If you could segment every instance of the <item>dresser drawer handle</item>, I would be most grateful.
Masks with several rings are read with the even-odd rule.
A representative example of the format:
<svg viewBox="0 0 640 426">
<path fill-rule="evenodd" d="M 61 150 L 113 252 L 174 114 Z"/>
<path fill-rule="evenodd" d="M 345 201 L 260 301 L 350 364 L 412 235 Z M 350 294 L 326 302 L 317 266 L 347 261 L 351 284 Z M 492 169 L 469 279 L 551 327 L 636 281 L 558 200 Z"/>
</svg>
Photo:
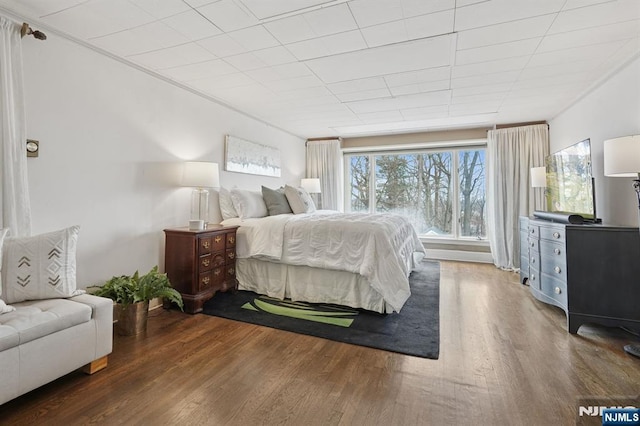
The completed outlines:
<svg viewBox="0 0 640 426">
<path fill-rule="evenodd" d="M 208 267 L 210 264 L 210 259 L 207 258 L 202 260 L 202 264 L 204 267 Z"/>
<path fill-rule="evenodd" d="M 536 263 L 536 258 L 534 257 L 531 258 L 531 263 L 534 264 Z"/>
<path fill-rule="evenodd" d="M 205 277 L 202 279 L 202 283 L 206 285 L 208 285 L 210 281 L 210 278 L 209 277 Z"/>
<path fill-rule="evenodd" d="M 560 255 L 561 254 L 561 250 L 557 248 L 554 248 L 554 252 L 556 255 Z"/>
<path fill-rule="evenodd" d="M 559 239 L 561 236 L 562 235 L 558 232 L 554 232 L 553 235 L 554 238 Z"/>
<path fill-rule="evenodd" d="M 530 233 L 534 234 L 535 233 L 535 229 L 531 228 L 533 229 L 530 229 Z"/>
<path fill-rule="evenodd" d="M 534 281 L 536 280 L 536 278 L 535 274 L 532 274 L 531 276 L 531 280 Z"/>
<path fill-rule="evenodd" d="M 228 270 L 228 274 L 231 275 L 233 275 L 235 273 L 235 269 L 233 268 L 229 268 Z"/>
<path fill-rule="evenodd" d="M 555 291 L 556 294 L 561 294 L 562 292 L 560 288 L 559 287 L 555 287 L 554 291 Z"/>
<path fill-rule="evenodd" d="M 235 257 L 235 253 L 233 252 L 229 252 L 228 255 L 229 259 L 234 259 Z"/>
<path fill-rule="evenodd" d="M 205 249 L 209 249 L 210 247 L 210 242 L 208 241 L 204 241 L 203 240 L 202 245 Z"/>
<path fill-rule="evenodd" d="M 561 272 L 561 268 L 558 266 L 557 265 L 554 269 L 555 272 L 559 274 Z"/>
<path fill-rule="evenodd" d="M 214 239 L 215 243 L 219 243 L 222 239 L 222 237 L 220 236 L 216 236 Z"/>
<path fill-rule="evenodd" d="M 230 244 L 234 244 L 235 242 L 235 238 L 234 236 L 230 236 L 228 237 L 228 241 Z"/>
<path fill-rule="evenodd" d="M 533 242 L 531 242 L 530 245 L 531 247 L 535 247 L 535 243 Z"/>
<path fill-rule="evenodd" d="M 214 270 L 214 275 L 218 276 L 219 274 L 220 276 L 220 271 L 221 270 L 218 269 Z"/>
</svg>

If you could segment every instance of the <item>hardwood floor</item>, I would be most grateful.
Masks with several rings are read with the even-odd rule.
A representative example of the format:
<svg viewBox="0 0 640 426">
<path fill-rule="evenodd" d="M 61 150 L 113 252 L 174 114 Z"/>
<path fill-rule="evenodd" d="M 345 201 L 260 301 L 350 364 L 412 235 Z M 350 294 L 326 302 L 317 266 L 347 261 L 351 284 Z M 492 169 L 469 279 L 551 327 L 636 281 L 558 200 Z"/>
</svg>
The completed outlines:
<svg viewBox="0 0 640 426">
<path fill-rule="evenodd" d="M 280 424 L 303 425 L 435 425 L 468 424 L 551 425 L 576 424 L 580 398 L 637 398 L 640 391 L 640 360 L 623 353 L 622 346 L 636 339 L 623 330 L 584 325 L 576 336 L 566 332 L 566 317 L 560 309 L 535 301 L 526 287 L 519 285 L 517 274 L 501 271 L 490 265 L 442 262 L 440 316 L 441 338 L 440 359 L 431 361 L 202 315 L 191 315 L 160 309 L 151 312 L 147 335 L 135 337 L 116 337 L 108 368 L 90 377 L 77 371 L 0 407 L 1 424 L 148 424 L 215 425 Z"/>
</svg>

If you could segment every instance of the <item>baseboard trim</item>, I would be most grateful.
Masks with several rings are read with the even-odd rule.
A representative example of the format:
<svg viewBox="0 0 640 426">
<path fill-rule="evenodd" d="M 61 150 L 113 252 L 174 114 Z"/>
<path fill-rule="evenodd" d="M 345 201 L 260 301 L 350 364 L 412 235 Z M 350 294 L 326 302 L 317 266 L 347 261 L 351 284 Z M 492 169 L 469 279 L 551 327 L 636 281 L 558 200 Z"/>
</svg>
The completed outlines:
<svg viewBox="0 0 640 426">
<path fill-rule="evenodd" d="M 491 253 L 481 252 L 477 252 L 458 250 L 430 249 L 426 249 L 426 259 L 446 260 L 459 261 L 483 263 L 493 263 L 493 259 Z"/>
</svg>

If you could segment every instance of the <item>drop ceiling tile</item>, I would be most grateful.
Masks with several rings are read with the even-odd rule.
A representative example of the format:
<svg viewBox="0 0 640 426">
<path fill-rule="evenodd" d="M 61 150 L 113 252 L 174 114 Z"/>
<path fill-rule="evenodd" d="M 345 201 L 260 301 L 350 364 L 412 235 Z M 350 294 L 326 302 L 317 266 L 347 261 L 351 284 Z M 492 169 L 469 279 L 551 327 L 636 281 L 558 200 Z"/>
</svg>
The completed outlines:
<svg viewBox="0 0 640 426">
<path fill-rule="evenodd" d="M 504 43 L 506 42 L 515 41 L 544 36 L 555 18 L 555 14 L 551 14 L 525 19 L 474 29 L 459 32 L 457 42 L 457 50 L 462 50 L 479 47 Z"/>
<path fill-rule="evenodd" d="M 396 73 L 443 66 L 450 64 L 451 42 L 451 36 L 441 36 L 417 41 L 403 43 L 336 55 L 328 57 L 313 59 L 305 62 L 309 68 L 314 71 L 326 84 Z M 415 52 L 425 52 L 421 55 L 416 55 Z"/>
<path fill-rule="evenodd" d="M 212 3 L 213 3 L 220 0 L 183 0 L 183 1 L 191 6 L 191 7 L 196 8 Z"/>
<path fill-rule="evenodd" d="M 399 97 L 359 101 L 349 102 L 345 104 L 357 114 L 364 113 L 378 112 L 403 109 L 437 105 L 444 105 L 449 103 L 451 94 L 447 89 L 446 91 L 426 93 Z"/>
<path fill-rule="evenodd" d="M 195 11 L 192 10 L 187 12 L 181 13 L 162 20 L 162 22 L 168 25 L 188 38 L 193 41 L 199 40 L 217 35 L 222 33 L 222 31 L 212 23 Z"/>
<path fill-rule="evenodd" d="M 400 111 L 404 119 L 410 121 L 423 120 L 435 118 L 439 118 L 448 116 L 449 109 L 448 105 L 441 105 L 437 106 L 420 108 L 414 108 L 404 109 Z"/>
<path fill-rule="evenodd" d="M 248 51 L 258 50 L 261 49 L 278 46 L 279 43 L 263 26 L 259 25 L 228 33 L 229 36 Z"/>
<path fill-rule="evenodd" d="M 217 36 L 211 37 L 198 41 L 197 43 L 218 57 L 226 57 L 246 53 L 247 49 L 242 46 L 226 34 L 222 34 Z"/>
<path fill-rule="evenodd" d="M 264 25 L 267 30 L 282 44 L 287 44 L 315 38 L 315 34 L 308 22 L 300 15 L 294 16 L 266 23 Z"/>
<path fill-rule="evenodd" d="M 453 31 L 454 13 L 453 9 L 441 12 L 434 13 L 368 27 L 361 30 L 362 34 L 366 41 L 368 46 L 372 47 L 429 37 L 451 33 Z"/>
<path fill-rule="evenodd" d="M 296 62 L 297 60 L 285 47 L 279 46 L 258 50 L 251 52 L 258 58 L 269 66 L 272 66 Z"/>
<path fill-rule="evenodd" d="M 507 92 L 510 90 L 514 83 L 510 82 L 508 83 L 486 84 L 455 88 L 452 91 L 452 100 L 455 100 L 457 98 L 485 94 Z"/>
<path fill-rule="evenodd" d="M 408 85 L 398 86 L 391 87 L 390 89 L 393 96 L 399 96 L 420 93 L 437 91 L 446 90 L 450 89 L 450 82 L 447 78 L 447 80 L 434 81 L 430 82 L 416 83 Z"/>
<path fill-rule="evenodd" d="M 325 98 L 333 95 L 326 87 L 322 86 L 316 86 L 314 87 L 304 88 L 283 92 L 279 92 L 277 95 L 277 100 L 282 101 L 287 101 L 299 99 L 321 98 Z"/>
<path fill-rule="evenodd" d="M 519 71 L 511 71 L 507 72 L 479 75 L 469 77 L 453 78 L 451 81 L 451 86 L 454 90 L 459 88 L 474 87 L 485 85 L 490 85 L 506 83 L 512 83 L 516 81 L 520 73 Z"/>
<path fill-rule="evenodd" d="M 535 54 L 531 58 L 528 67 L 535 67 L 579 61 L 592 60 L 599 60 L 606 57 L 619 48 L 626 42 L 622 41 L 617 41 L 606 43 L 579 47 Z"/>
<path fill-rule="evenodd" d="M 181 45 L 128 57 L 130 59 L 140 64 L 156 70 L 175 67 L 213 60 L 215 59 L 214 55 L 204 49 L 195 43 L 189 43 Z"/>
<path fill-rule="evenodd" d="M 401 121 L 405 119 L 399 110 L 393 111 L 386 111 L 382 112 L 366 113 L 358 114 L 357 117 L 363 122 L 367 124 L 386 122 Z"/>
<path fill-rule="evenodd" d="M 122 31 L 105 36 L 92 39 L 91 42 L 97 46 L 120 55 L 127 56 L 152 51 L 177 45 L 187 43 L 189 40 L 181 34 L 161 22 L 157 21 L 128 30 Z"/>
<path fill-rule="evenodd" d="M 343 102 L 355 101 L 360 100 L 381 98 L 390 97 L 391 95 L 390 90 L 385 88 L 383 89 L 378 89 L 356 92 L 347 93 L 341 94 L 336 95 L 339 100 Z"/>
<path fill-rule="evenodd" d="M 185 3 L 181 0 L 130 0 L 131 2 L 156 18 L 161 19 L 181 13 L 192 9 Z"/>
<path fill-rule="evenodd" d="M 247 71 L 246 74 L 257 81 L 263 83 L 280 80 L 294 78 L 309 76 L 313 75 L 305 65 L 301 63 L 295 62 L 296 63 L 285 64 L 272 67 Z"/>
<path fill-rule="evenodd" d="M 520 57 L 510 58 L 498 60 L 477 63 L 466 65 L 457 65 L 452 68 L 452 78 L 461 78 L 510 71 L 522 70 L 527 64 L 530 58 L 527 56 L 522 56 Z"/>
<path fill-rule="evenodd" d="M 493 92 L 489 93 L 477 94 L 466 96 L 456 96 L 454 90 L 454 95 L 452 96 L 451 105 L 472 104 L 487 103 L 501 103 L 509 93 L 509 90 L 501 92 Z"/>
<path fill-rule="evenodd" d="M 189 81 L 220 76 L 227 74 L 237 73 L 237 70 L 227 63 L 219 59 L 195 64 L 166 69 L 162 70 L 162 73 L 173 79 L 184 82 Z"/>
<path fill-rule="evenodd" d="M 189 82 L 189 85 L 197 89 L 202 90 L 215 96 L 217 90 L 233 88 L 245 86 L 254 86 L 256 82 L 242 73 L 236 73 L 234 74 L 229 74 L 195 80 Z"/>
<path fill-rule="evenodd" d="M 211 91 L 216 94 L 215 96 L 231 102 L 235 104 L 245 104 L 249 105 L 258 102 L 268 102 L 275 94 L 260 84 L 252 83 L 248 84 L 229 88 L 216 88 Z"/>
<path fill-rule="evenodd" d="M 485 102 L 480 102 L 460 104 L 453 104 L 449 106 L 449 114 L 452 116 L 457 116 L 462 115 L 496 113 L 499 109 L 501 105 L 502 101 L 487 101 Z"/>
<path fill-rule="evenodd" d="M 297 0 L 293 1 L 289 0 L 271 0 L 267 1 L 263 0 L 241 0 L 244 5 L 259 19 L 266 19 L 275 17 L 297 11 L 302 11 L 308 8 L 334 2 L 333 0 Z"/>
<path fill-rule="evenodd" d="M 342 53 L 364 49 L 367 47 L 365 42 L 361 35 L 360 31 L 351 31 L 317 38 L 286 45 L 286 47 L 297 59 L 302 61 L 316 58 L 325 57 Z"/>
<path fill-rule="evenodd" d="M 267 64 L 266 64 L 252 53 L 245 53 L 240 55 L 230 56 L 223 59 L 230 64 L 235 68 L 241 71 L 245 71 L 267 67 Z"/>
<path fill-rule="evenodd" d="M 349 31 L 359 29 L 347 4 L 340 4 L 338 5 L 324 8 L 306 13 L 302 15 L 316 36 L 324 36 Z"/>
<path fill-rule="evenodd" d="M 493 0 L 474 4 L 464 7 L 460 7 L 456 9 L 456 14 L 455 31 L 462 31 L 522 19 L 559 12 L 564 4 L 565 0 Z"/>
<path fill-rule="evenodd" d="M 387 87 L 387 86 L 383 78 L 379 77 L 374 78 L 370 78 L 362 79 L 330 84 L 327 86 L 330 91 L 335 94 L 343 94 L 369 90 L 382 89 Z"/>
<path fill-rule="evenodd" d="M 539 53 L 565 49 L 589 45 L 628 39 L 640 36 L 640 22 L 635 20 L 603 26 L 545 36 L 542 41 L 536 52 Z"/>
<path fill-rule="evenodd" d="M 581 8 L 563 11 L 559 14 L 550 29 L 549 34 L 559 33 L 573 31 L 586 28 L 595 27 L 611 24 L 640 19 L 640 3 L 636 0 L 616 0 L 618 1 L 609 2 Z"/>
<path fill-rule="evenodd" d="M 42 18 L 43 22 L 55 28 L 63 28 L 67 33 L 80 38 L 95 38 L 132 28 L 152 22 L 156 18 L 126 0 L 94 0 L 61 11 Z"/>
<path fill-rule="evenodd" d="M 555 86 L 564 86 L 566 87 L 575 84 L 581 84 L 589 80 L 591 73 L 587 72 L 578 72 L 575 73 L 545 77 L 534 78 L 523 80 L 519 80 L 515 82 L 512 88 L 512 91 L 516 91 L 521 89 L 538 88 L 542 89 L 551 88 Z"/>
<path fill-rule="evenodd" d="M 320 86 L 323 84 L 317 77 L 313 76 L 306 76 L 304 77 L 299 77 L 280 80 L 268 81 L 263 83 L 266 87 L 274 91 L 285 91 Z"/>
<path fill-rule="evenodd" d="M 483 62 L 514 57 L 525 56 L 529 56 L 534 53 L 536 48 L 540 42 L 541 37 L 493 45 L 464 50 L 457 50 L 455 64 L 460 65 Z"/>
<path fill-rule="evenodd" d="M 390 87 L 429 82 L 450 79 L 451 67 L 439 67 L 438 68 L 422 69 L 422 70 L 400 73 L 387 75 L 383 78 Z"/>
<path fill-rule="evenodd" d="M 208 4 L 197 9 L 203 16 L 215 24 L 219 28 L 226 32 L 232 31 L 252 26 L 260 22 L 250 12 L 232 0 L 221 0 L 216 2 Z"/>
<path fill-rule="evenodd" d="M 384 23 L 442 11 L 455 8 L 455 0 L 435 0 L 431 1 L 417 0 L 354 0 L 349 2 L 349 6 L 360 28 L 376 25 Z"/>
<path fill-rule="evenodd" d="M 86 0 L 51 0 L 47 1 L 37 0 L 4 0 L 2 3 L 14 10 L 24 13 L 29 16 L 34 16 L 41 17 L 60 11 L 67 9 L 86 2 Z"/>
<path fill-rule="evenodd" d="M 555 76 L 560 76 L 579 72 L 592 71 L 597 68 L 598 65 L 604 61 L 604 57 L 599 60 L 587 60 L 555 64 L 543 66 L 529 67 L 525 68 L 521 73 L 518 80 L 534 79 Z"/>
<path fill-rule="evenodd" d="M 613 0 L 567 0 L 563 8 L 563 10 L 567 10 L 572 9 L 595 5 L 595 4 L 604 3 L 612 1 Z"/>
</svg>

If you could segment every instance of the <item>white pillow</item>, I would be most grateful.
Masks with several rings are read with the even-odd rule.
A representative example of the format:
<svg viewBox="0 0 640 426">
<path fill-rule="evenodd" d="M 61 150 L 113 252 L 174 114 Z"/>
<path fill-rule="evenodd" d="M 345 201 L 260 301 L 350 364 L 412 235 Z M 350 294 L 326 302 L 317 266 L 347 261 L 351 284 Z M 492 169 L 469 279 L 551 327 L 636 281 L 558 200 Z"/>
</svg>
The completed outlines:
<svg viewBox="0 0 640 426">
<path fill-rule="evenodd" d="M 294 214 L 308 213 L 312 213 L 316 211 L 316 208 L 314 203 L 307 191 L 301 187 L 297 188 L 287 185 L 285 185 L 285 195 Z"/>
<path fill-rule="evenodd" d="M 3 228 L 5 229 L 0 229 L 0 297 L 2 293 L 2 282 L 1 278 L 2 264 L 2 253 L 3 241 L 9 230 L 8 228 Z M 6 305 L 6 303 L 0 298 L 0 314 L 10 312 L 16 309 L 11 306 Z"/>
<path fill-rule="evenodd" d="M 221 214 L 223 220 L 239 217 L 239 216 L 233 204 L 230 192 L 224 188 L 219 189 L 219 202 Z"/>
<path fill-rule="evenodd" d="M 76 250 L 79 226 L 73 226 L 62 230 L 30 237 L 23 237 L 7 238 L 4 243 L 2 265 L 2 275 L 3 297 L 6 302 L 13 303 L 29 300 L 72 297 L 76 295 L 85 293 L 85 290 L 76 290 Z"/>
<path fill-rule="evenodd" d="M 241 219 L 250 218 L 258 218 L 265 217 L 269 214 L 267 208 L 262 196 L 261 192 L 236 189 L 230 191 L 233 204 L 238 214 Z"/>
</svg>

